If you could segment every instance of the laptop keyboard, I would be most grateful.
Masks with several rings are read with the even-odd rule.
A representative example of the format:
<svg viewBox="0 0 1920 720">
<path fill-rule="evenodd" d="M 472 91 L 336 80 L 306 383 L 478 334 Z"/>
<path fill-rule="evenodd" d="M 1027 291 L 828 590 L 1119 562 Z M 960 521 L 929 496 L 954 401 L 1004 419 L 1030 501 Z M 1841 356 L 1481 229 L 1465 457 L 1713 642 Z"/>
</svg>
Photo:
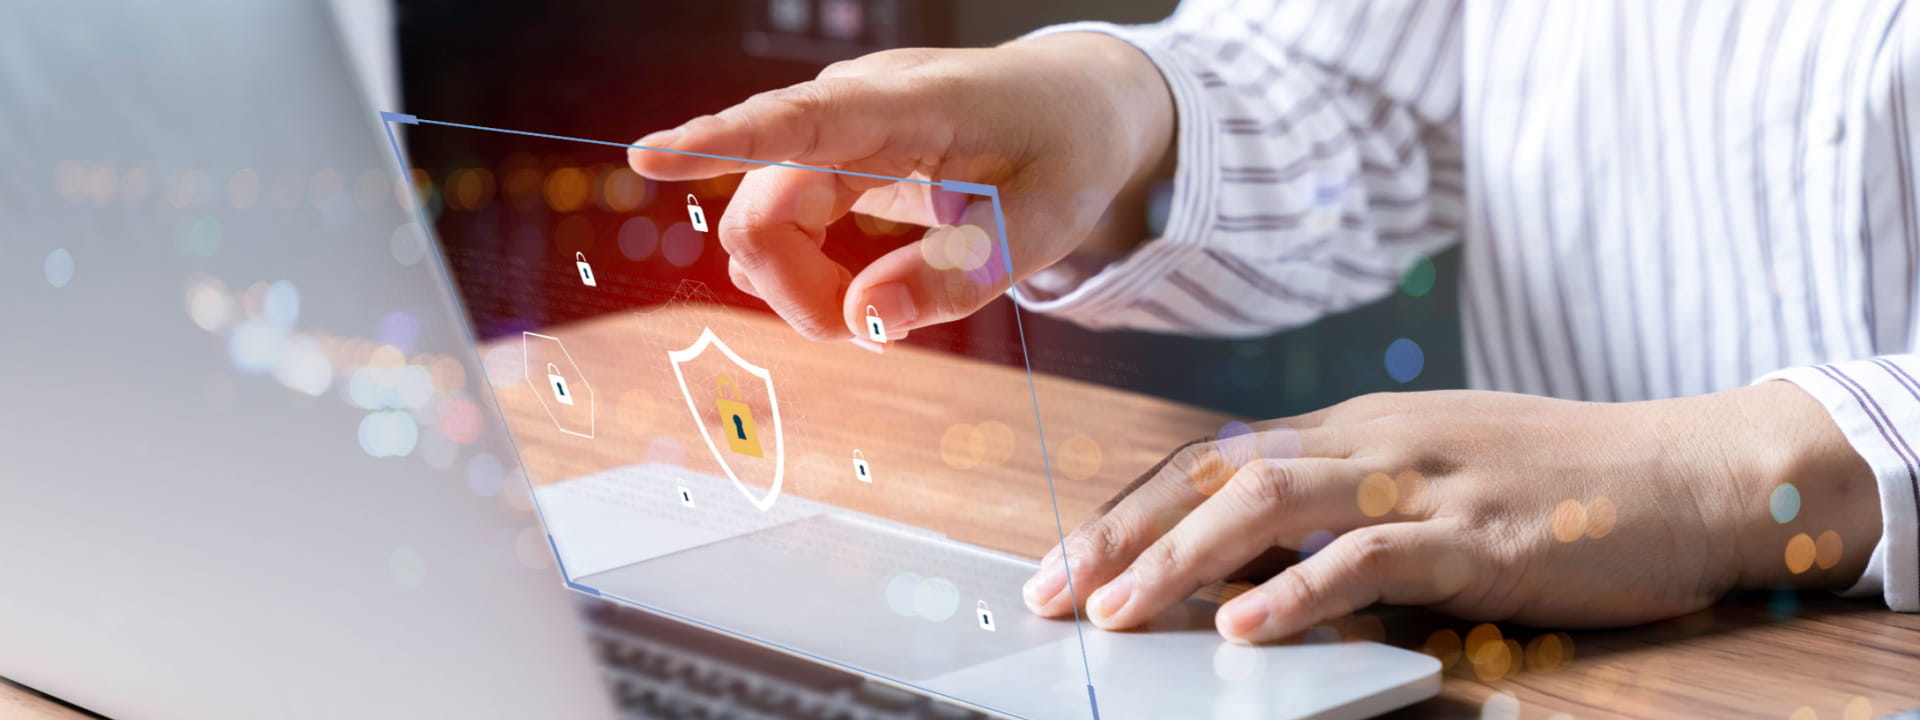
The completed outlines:
<svg viewBox="0 0 1920 720">
<path fill-rule="evenodd" d="M 938 720 L 967 720 L 986 717 L 978 712 L 941 702 L 824 665 L 609 602 L 581 600 L 610 691 L 626 717 L 682 719 L 887 720 L 930 718 Z"/>
</svg>

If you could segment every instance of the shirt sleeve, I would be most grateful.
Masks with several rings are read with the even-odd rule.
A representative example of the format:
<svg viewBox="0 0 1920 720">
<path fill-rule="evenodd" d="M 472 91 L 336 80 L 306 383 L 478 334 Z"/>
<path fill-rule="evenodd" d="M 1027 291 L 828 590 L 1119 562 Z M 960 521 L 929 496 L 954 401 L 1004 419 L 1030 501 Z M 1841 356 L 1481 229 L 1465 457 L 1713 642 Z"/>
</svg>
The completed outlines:
<svg viewBox="0 0 1920 720">
<path fill-rule="evenodd" d="M 1256 335 L 1292 327 L 1381 298 L 1396 287 L 1405 262 L 1456 242 L 1464 215 L 1457 131 L 1461 68 L 1459 0 L 1352 1 L 1348 0 L 1187 0 L 1167 21 L 1142 27 L 1082 22 L 1043 29 L 1028 37 L 1068 32 L 1099 32 L 1124 40 L 1147 56 L 1164 76 L 1177 112 L 1177 170 L 1169 191 L 1158 194 L 1154 211 L 1165 228 L 1135 251 L 1089 274 L 1074 274 L 1064 265 L 1024 281 L 1015 293 L 1025 307 L 1098 328 L 1117 327 L 1218 336 Z"/>
<path fill-rule="evenodd" d="M 1883 529 L 1863 577 L 1843 594 L 1854 596 L 1880 594 L 1892 610 L 1920 613 L 1920 524 L 1916 524 L 1916 506 L 1920 504 L 1920 456 L 1914 443 L 1920 440 L 1920 360 L 1920 355 L 1907 354 L 1789 369 L 1761 379 L 1791 381 L 1820 401 L 1858 454 L 1871 466 L 1878 484 Z"/>
</svg>

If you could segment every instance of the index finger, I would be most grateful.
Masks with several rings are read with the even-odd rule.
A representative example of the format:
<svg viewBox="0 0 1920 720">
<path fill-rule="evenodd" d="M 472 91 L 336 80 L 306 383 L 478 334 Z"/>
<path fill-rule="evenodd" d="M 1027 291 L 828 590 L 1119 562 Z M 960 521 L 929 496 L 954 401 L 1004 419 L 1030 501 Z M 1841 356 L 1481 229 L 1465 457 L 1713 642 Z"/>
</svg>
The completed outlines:
<svg viewBox="0 0 1920 720">
<path fill-rule="evenodd" d="M 853 162 L 875 156 L 886 147 L 895 128 L 915 125 L 901 122 L 898 107 L 890 112 L 875 112 L 871 89 L 855 79 L 829 79 L 812 81 L 756 95 L 717 114 L 698 117 L 672 129 L 652 133 L 640 139 L 628 152 L 630 167 L 643 176 L 666 181 L 697 179 L 758 169 L 774 163 L 799 163 L 825 165 Z"/>
</svg>

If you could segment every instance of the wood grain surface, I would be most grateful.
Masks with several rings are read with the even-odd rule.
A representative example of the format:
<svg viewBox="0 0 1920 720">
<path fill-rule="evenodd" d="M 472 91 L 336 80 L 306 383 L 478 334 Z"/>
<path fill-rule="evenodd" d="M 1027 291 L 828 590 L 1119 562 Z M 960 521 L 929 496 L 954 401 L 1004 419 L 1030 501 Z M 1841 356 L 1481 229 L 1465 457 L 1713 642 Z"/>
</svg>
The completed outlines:
<svg viewBox="0 0 1920 720">
<path fill-rule="evenodd" d="M 488 348 L 490 376 L 521 371 L 512 358 L 525 352 L 528 381 L 497 383 L 497 394 L 533 482 L 543 484 L 641 461 L 672 462 L 703 472 L 722 472 L 693 418 L 719 426 L 713 374 L 724 372 L 745 394 L 765 443 L 772 413 L 753 378 L 706 355 L 682 368 L 689 392 L 683 397 L 666 352 L 687 347 L 707 328 L 745 359 L 768 368 L 777 394 L 790 470 L 781 491 L 937 530 L 963 541 L 1035 558 L 1058 541 L 1035 415 L 1037 405 L 1053 463 L 1050 483 L 1067 529 L 1181 442 L 1215 432 L 1232 417 L 1063 378 L 1039 376 L 1030 388 L 1024 370 L 901 344 L 878 356 L 847 343 L 809 344 L 764 317 L 682 304 L 644 313 L 618 314 L 544 331 L 564 352 L 509 337 Z M 1321 630 L 1431 652 L 1447 665 L 1440 696 L 1391 715 L 1396 718 L 1778 718 L 1784 720 L 1869 720 L 1920 707 L 1920 616 L 1890 613 L 1876 600 L 1846 600 L 1822 593 L 1740 594 L 1700 613 L 1631 629 L 1573 632 L 1467 622 L 1416 609 L 1374 609 Z M 0 718 L 67 718 L 76 716 L 22 690 L 0 683 Z M 548 358 L 591 397 L 571 410 L 543 402 Z M 855 447 L 870 460 L 876 482 L 864 485 L 848 479 Z M 559 425 L 590 421 L 592 439 L 555 431 Z M 765 487 L 764 466 L 740 466 L 755 487 Z M 1005 358 L 1008 348 L 982 348 L 980 354 Z"/>
</svg>

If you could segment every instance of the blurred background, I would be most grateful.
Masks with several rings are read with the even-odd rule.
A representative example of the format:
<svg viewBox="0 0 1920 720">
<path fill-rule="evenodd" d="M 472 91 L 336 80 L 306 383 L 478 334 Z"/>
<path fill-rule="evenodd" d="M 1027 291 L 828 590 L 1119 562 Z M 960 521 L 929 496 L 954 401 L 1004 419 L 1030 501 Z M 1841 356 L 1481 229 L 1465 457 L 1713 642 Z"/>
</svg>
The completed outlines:
<svg viewBox="0 0 1920 720">
<path fill-rule="evenodd" d="M 806 81 L 831 62 L 898 46 L 993 46 L 1045 25 L 1080 20 L 1151 23 L 1172 11 L 1174 0 L 1073 0 L 1040 3 L 1005 0 L 676 0 L 613 4 L 569 0 L 540 4 L 407 0 L 397 6 L 401 111 L 438 120 L 620 142 L 724 108 L 754 93 Z M 1034 314 L 1025 314 L 1027 349 L 1037 371 L 1082 379 L 1254 418 L 1280 417 L 1322 407 L 1366 392 L 1464 386 L 1457 307 L 1457 249 L 1409 264 L 1398 292 L 1371 306 L 1268 338 L 1211 340 L 1127 332 L 1096 332 Z M 517 233 L 546 233 L 558 244 L 618 246 L 622 225 L 642 199 L 619 150 L 495 134 L 413 127 L 409 153 L 438 230 L 458 259 L 461 246 L 492 245 Z M 855 228 L 850 221 L 831 234 L 830 253 L 852 266 L 898 245 L 906 228 Z M 986 313 L 951 333 L 917 332 L 909 341 L 967 355 L 986 351 L 959 345 L 961 337 L 1015 336 L 1011 317 Z M 732 290 L 722 252 L 690 258 L 684 270 L 734 302 L 754 302 Z M 469 308 L 483 336 L 521 329 L 492 321 L 541 309 Z M 711 215 L 722 213 L 736 178 L 706 183 L 699 192 Z"/>
</svg>

